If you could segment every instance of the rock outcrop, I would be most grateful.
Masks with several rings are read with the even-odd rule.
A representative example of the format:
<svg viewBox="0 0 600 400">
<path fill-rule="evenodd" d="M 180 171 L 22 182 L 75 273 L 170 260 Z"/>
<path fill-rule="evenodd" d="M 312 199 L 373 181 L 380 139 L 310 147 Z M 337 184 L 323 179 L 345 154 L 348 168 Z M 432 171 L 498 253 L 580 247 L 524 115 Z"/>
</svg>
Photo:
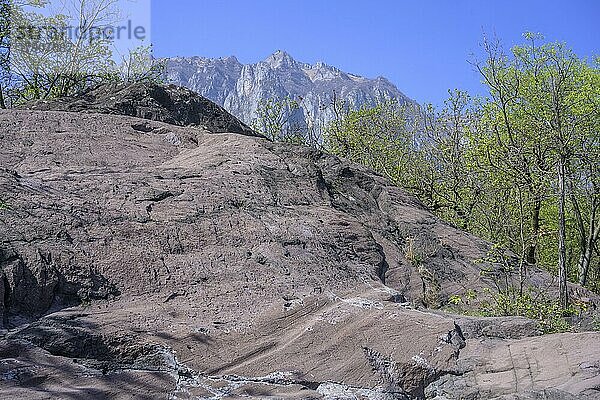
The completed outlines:
<svg viewBox="0 0 600 400">
<path fill-rule="evenodd" d="M 182 126 L 195 126 L 216 133 L 229 132 L 252 136 L 259 136 L 246 125 L 227 112 L 220 106 L 190 90 L 182 87 L 171 85 L 167 86 L 147 83 L 136 83 L 134 84 L 103 84 L 75 97 L 31 102 L 21 108 L 33 110 L 54 110 L 93 113 L 104 113 L 133 116 L 145 119 L 161 121 L 170 124 Z M 141 121 L 135 128 L 143 132 L 149 129 L 147 123 Z"/>
<path fill-rule="evenodd" d="M 0 393 L 7 398 L 140 398 L 223 399 L 227 398 L 370 399 L 469 399 L 598 398 L 599 333 L 538 336 L 537 325 L 523 318 L 489 319 L 458 316 L 423 308 L 425 292 L 432 294 L 419 270 L 435 281 L 435 303 L 446 304 L 451 295 L 492 286 L 479 272 L 489 244 L 438 220 L 414 198 L 367 169 L 308 148 L 271 142 L 256 136 L 216 132 L 215 128 L 184 127 L 157 121 L 165 115 L 155 114 L 153 120 L 117 115 L 114 108 L 92 108 L 108 113 L 14 110 L 0 112 L 0 198 L 7 206 L 0 211 L 0 295 L 4 329 L 0 337 Z M 539 270 L 531 280 L 547 284 L 550 278 Z"/>
</svg>

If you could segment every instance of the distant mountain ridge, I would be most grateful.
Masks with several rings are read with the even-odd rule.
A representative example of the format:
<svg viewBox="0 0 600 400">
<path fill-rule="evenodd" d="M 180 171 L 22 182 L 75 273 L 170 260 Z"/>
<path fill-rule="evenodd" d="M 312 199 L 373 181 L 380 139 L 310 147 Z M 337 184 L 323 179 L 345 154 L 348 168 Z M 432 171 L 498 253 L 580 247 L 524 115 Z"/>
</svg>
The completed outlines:
<svg viewBox="0 0 600 400">
<path fill-rule="evenodd" d="M 285 51 L 278 50 L 262 61 L 252 64 L 241 64 L 235 56 L 220 58 L 188 57 L 167 58 L 166 75 L 168 82 L 189 88 L 217 103 L 246 123 L 251 124 L 255 117 L 260 100 L 290 98 L 297 100 L 301 99 L 301 117 L 307 122 L 326 122 L 332 119 L 334 115 L 331 105 L 334 93 L 336 97 L 352 106 L 360 106 L 397 98 L 401 103 L 414 102 L 401 92 L 394 84 L 382 77 L 371 79 L 342 71 L 337 68 L 321 62 L 310 64 L 297 61 Z"/>
</svg>

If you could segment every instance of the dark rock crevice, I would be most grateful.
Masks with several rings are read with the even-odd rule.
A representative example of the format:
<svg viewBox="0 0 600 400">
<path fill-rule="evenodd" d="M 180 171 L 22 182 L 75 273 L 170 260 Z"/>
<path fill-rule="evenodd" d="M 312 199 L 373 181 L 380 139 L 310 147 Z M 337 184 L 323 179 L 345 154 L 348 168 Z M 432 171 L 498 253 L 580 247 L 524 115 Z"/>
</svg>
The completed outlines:
<svg viewBox="0 0 600 400">
<path fill-rule="evenodd" d="M 85 315 L 73 315 L 67 318 L 55 317 L 48 317 L 32 323 L 25 327 L 8 334 L 7 339 L 29 343 L 46 351 L 55 356 L 68 358 L 77 363 L 106 373 L 129 369 L 145 371 L 172 371 L 174 364 L 174 357 L 170 351 L 159 345 L 147 343 L 140 343 L 139 338 L 125 335 L 117 336 L 109 336 L 93 333 L 94 326 L 85 324 Z"/>
<path fill-rule="evenodd" d="M 24 257 L 13 250 L 4 250 L 0 252 L 0 270 L 2 274 L 3 290 L 3 302 L 1 310 L 5 327 L 13 327 L 28 321 L 36 320 L 49 312 L 80 304 L 88 301 L 106 299 L 120 295 L 120 291 L 102 275 L 90 269 L 86 271 L 81 271 L 72 276 L 66 274 L 56 265 L 51 252 L 37 248 L 35 254 Z"/>
</svg>

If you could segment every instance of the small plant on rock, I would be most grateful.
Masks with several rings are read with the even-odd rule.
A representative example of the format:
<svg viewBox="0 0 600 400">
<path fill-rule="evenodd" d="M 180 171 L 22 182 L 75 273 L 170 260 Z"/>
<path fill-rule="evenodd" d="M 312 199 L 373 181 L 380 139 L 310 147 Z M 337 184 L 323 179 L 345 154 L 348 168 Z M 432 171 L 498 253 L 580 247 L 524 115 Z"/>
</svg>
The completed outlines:
<svg viewBox="0 0 600 400">
<path fill-rule="evenodd" d="M 406 259 L 417 271 L 421 277 L 423 289 L 423 296 L 422 300 L 424 305 L 429 308 L 440 308 L 441 304 L 440 296 L 441 286 L 433 270 L 425 265 L 425 261 L 436 254 L 439 248 L 439 244 L 433 241 L 431 238 L 418 236 L 420 237 L 407 237 L 404 251 L 404 255 Z"/>
<path fill-rule="evenodd" d="M 451 304 L 456 306 L 461 304 L 462 302 L 462 297 L 459 295 L 451 295 L 449 298 L 448 302 Z"/>
</svg>

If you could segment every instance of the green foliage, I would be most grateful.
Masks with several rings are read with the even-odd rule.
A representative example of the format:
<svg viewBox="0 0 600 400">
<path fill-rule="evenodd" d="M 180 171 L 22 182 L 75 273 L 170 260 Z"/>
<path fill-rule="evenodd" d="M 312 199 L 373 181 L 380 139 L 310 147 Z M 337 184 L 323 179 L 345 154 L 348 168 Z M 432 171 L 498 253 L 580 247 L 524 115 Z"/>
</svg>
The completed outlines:
<svg viewBox="0 0 600 400">
<path fill-rule="evenodd" d="M 600 237 L 600 66 L 578 58 L 564 43 L 542 43 L 542 35 L 526 33 L 526 44 L 514 47 L 507 55 L 498 43 L 485 42 L 486 60 L 475 64 L 489 92 L 485 98 L 471 98 L 466 92 L 451 91 L 443 107 L 437 109 L 432 106 L 412 108 L 389 102 L 353 110 L 342 104 L 334 107 L 337 118 L 325 130 L 325 147 L 327 151 L 368 166 L 414 194 L 440 217 L 461 228 L 496 244 L 494 258 L 504 278 L 500 290 L 516 284 L 521 290 L 532 264 L 561 275 L 561 297 L 566 301 L 566 279 L 575 280 L 592 288 L 600 286 L 600 255 L 598 251 Z M 507 258 L 508 250 L 517 256 Z"/>
<path fill-rule="evenodd" d="M 458 294 L 454 294 L 449 296 L 448 301 L 448 305 L 446 308 L 448 311 L 457 313 L 477 316 L 481 316 L 481 311 L 478 310 L 475 303 L 478 299 L 478 293 L 474 290 L 468 288 L 462 295 Z"/>
<path fill-rule="evenodd" d="M 498 292 L 486 288 L 481 294 L 468 289 L 463 295 L 457 294 L 451 295 L 448 300 L 448 306 L 444 307 L 448 311 L 461 314 L 482 317 L 496 317 L 519 316 L 535 320 L 545 334 L 568 332 L 573 330 L 572 318 L 580 316 L 588 311 L 587 304 L 575 302 L 565 309 L 563 309 L 558 299 L 552 298 L 543 290 L 530 287 L 522 291 L 518 287 L 510 286 Z"/>
<path fill-rule="evenodd" d="M 257 116 L 251 124 L 254 130 L 264 135 L 272 141 L 296 144 L 305 144 L 304 128 L 300 117 L 301 113 L 299 102 L 289 97 L 281 99 L 264 99 L 260 101 L 256 112 Z"/>
<path fill-rule="evenodd" d="M 594 137 L 600 116 L 597 102 L 600 96 L 599 71 L 578 57 L 562 43 L 537 43 L 541 35 L 526 34 L 527 44 L 513 47 L 511 56 L 504 55 L 498 46 L 487 44 L 488 58 L 485 65 L 478 67 L 490 90 L 491 99 L 484 106 L 484 115 L 488 127 L 477 135 L 481 163 L 489 166 L 491 175 L 496 175 L 501 179 L 493 179 L 494 184 L 513 194 L 507 199 L 514 204 L 506 213 L 513 234 L 505 234 L 508 246 L 530 264 L 536 263 L 559 273 L 560 295 L 564 307 L 567 302 L 567 279 L 573 269 L 574 260 L 569 258 L 574 248 L 580 253 L 579 280 L 584 285 L 589 271 L 590 252 L 599 239 L 594 230 L 598 223 L 598 189 L 581 173 L 600 162 L 595 150 L 600 144 Z M 580 242 L 574 246 L 570 238 L 580 236 Z M 582 187 L 592 189 L 584 194 L 576 189 Z M 591 207 L 585 209 L 581 207 L 582 202 Z M 581 152 L 588 145 L 590 150 Z"/>
<path fill-rule="evenodd" d="M 46 5 L 44 0 L 13 0 L 9 5 L 6 0 L 1 0 L 0 9 L 0 107 L 10 106 L 33 100 L 75 95 L 99 84 L 110 82 L 150 82 L 161 83 L 164 75 L 164 62 L 152 58 L 151 46 L 142 46 L 121 57 L 121 63 L 117 64 L 113 59 L 113 44 L 110 36 L 99 32 L 100 27 L 105 34 L 119 17 L 118 0 L 69 0 L 64 3 L 60 13 L 52 13 L 50 9 L 42 12 L 35 8 Z"/>
<path fill-rule="evenodd" d="M 520 262 L 499 246 L 495 244 L 484 258 L 475 261 L 481 265 L 481 277 L 494 283 L 495 289 L 486 288 L 480 295 L 469 289 L 464 296 L 466 304 L 477 304 L 477 315 L 484 316 L 522 316 L 538 321 L 544 333 L 550 333 L 565 332 L 571 330 L 572 326 L 567 317 L 581 314 L 588 310 L 584 303 L 574 303 L 563 309 L 559 300 L 551 297 L 543 290 L 529 286 L 525 288 L 523 279 L 514 281 L 519 269 L 516 263 Z M 464 308 L 456 307 L 452 311 L 463 312 Z M 455 302 L 454 306 L 461 305 Z"/>
<path fill-rule="evenodd" d="M 5 95 L 6 87 L 9 83 L 10 79 L 10 43 L 9 39 L 10 29 L 10 2 L 3 0 L 0 3 L 0 108 L 7 108 L 7 100 Z"/>
<path fill-rule="evenodd" d="M 479 118 L 479 112 L 470 96 L 465 92 L 455 90 L 449 92 L 449 97 L 442 108 L 437 110 L 430 105 L 419 113 L 419 134 L 416 139 L 414 176 L 412 190 L 433 210 L 441 217 L 463 229 L 470 229 L 473 225 L 472 215 L 480 194 L 480 183 L 472 172 L 468 157 L 470 145 L 467 139 L 468 134 L 476 130 Z"/>
<path fill-rule="evenodd" d="M 415 165 L 414 141 L 417 130 L 414 105 L 400 104 L 396 101 L 391 100 L 372 107 L 364 106 L 356 110 L 348 109 L 340 119 L 333 121 L 325 130 L 325 148 L 331 153 L 349 159 L 367 166 L 382 174 L 396 184 L 406 187 L 414 184 L 412 170 Z"/>
<path fill-rule="evenodd" d="M 462 297 L 459 295 L 451 295 L 449 298 L 448 302 L 453 305 L 458 305 L 462 303 Z"/>
<path fill-rule="evenodd" d="M 467 301 L 472 301 L 476 299 L 477 298 L 477 294 L 476 291 L 472 290 L 473 289 L 468 289 L 465 293 L 465 297 Z"/>
<path fill-rule="evenodd" d="M 586 310 L 578 306 L 570 306 L 566 309 L 562 308 L 560 302 L 556 299 L 549 298 L 546 294 L 539 290 L 531 288 L 521 292 L 515 287 L 510 287 L 506 290 L 493 295 L 491 300 L 482 302 L 480 308 L 481 314 L 485 316 L 520 316 L 532 319 L 538 321 L 544 333 L 557 333 L 570 331 L 572 326 L 566 317 L 576 315 Z"/>
<path fill-rule="evenodd" d="M 100 83 L 109 70 L 114 69 L 114 63 L 111 59 L 111 51 L 109 47 L 109 40 L 99 35 L 93 40 L 89 39 L 95 26 L 106 22 L 107 15 L 106 10 L 113 4 L 115 0 L 97 0 L 90 2 L 80 2 L 69 14 L 67 8 L 64 14 L 48 15 L 21 7 L 11 7 L 11 55 L 10 60 L 13 79 L 12 95 L 15 103 L 36 99 L 72 95 L 94 84 Z M 76 24 L 79 34 L 75 37 L 69 37 L 69 26 Z"/>
<path fill-rule="evenodd" d="M 141 46 L 131 50 L 127 56 L 122 57 L 122 61 L 118 68 L 120 80 L 127 83 L 136 82 L 164 83 L 164 76 L 166 67 L 166 63 L 162 60 L 158 60 L 153 57 L 152 50 L 152 46 Z"/>
</svg>

